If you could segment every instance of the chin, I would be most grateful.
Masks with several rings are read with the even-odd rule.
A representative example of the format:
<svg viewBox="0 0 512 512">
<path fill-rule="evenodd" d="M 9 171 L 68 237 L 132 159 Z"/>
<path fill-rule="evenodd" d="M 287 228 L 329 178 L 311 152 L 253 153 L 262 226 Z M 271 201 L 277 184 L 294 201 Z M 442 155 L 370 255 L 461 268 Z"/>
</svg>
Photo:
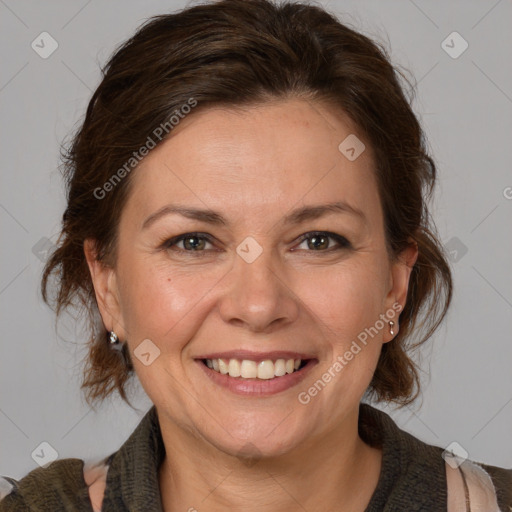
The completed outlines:
<svg viewBox="0 0 512 512">
<path fill-rule="evenodd" d="M 222 439 L 211 439 L 211 443 L 220 450 L 227 454 L 240 458 L 243 462 L 252 463 L 256 460 L 264 458 L 275 458 L 286 454 L 292 451 L 300 445 L 304 440 L 303 436 L 286 428 L 283 430 L 275 427 L 280 423 L 283 424 L 282 418 L 277 422 L 270 424 L 265 428 L 261 428 L 249 435 L 246 428 L 242 436 L 231 430 L 232 437 L 222 431 Z"/>
</svg>

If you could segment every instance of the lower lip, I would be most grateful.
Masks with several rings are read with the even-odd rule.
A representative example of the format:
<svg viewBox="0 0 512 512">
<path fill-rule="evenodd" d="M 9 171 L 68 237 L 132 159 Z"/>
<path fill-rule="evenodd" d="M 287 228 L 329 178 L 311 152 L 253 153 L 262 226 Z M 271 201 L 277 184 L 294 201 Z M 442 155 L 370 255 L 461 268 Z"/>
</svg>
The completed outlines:
<svg viewBox="0 0 512 512">
<path fill-rule="evenodd" d="M 302 381 L 316 364 L 316 360 L 312 359 L 307 362 L 305 366 L 298 371 L 294 371 L 293 373 L 271 379 L 244 379 L 240 377 L 231 377 L 226 374 L 222 374 L 214 370 L 209 368 L 200 359 L 196 361 L 208 377 L 216 384 L 223 387 L 236 394 L 248 396 L 270 396 L 282 392 L 295 386 Z"/>
</svg>

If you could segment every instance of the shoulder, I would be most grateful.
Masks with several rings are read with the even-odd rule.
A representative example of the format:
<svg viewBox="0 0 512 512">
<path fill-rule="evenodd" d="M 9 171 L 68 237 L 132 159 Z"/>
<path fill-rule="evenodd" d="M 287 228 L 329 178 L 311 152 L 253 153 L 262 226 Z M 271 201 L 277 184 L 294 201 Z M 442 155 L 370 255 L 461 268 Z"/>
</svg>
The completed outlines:
<svg viewBox="0 0 512 512">
<path fill-rule="evenodd" d="M 98 462 L 85 462 L 81 459 L 72 458 L 56 460 L 46 467 L 36 468 L 19 480 L 14 479 L 7 476 L 0 476 L 0 512 L 39 510 L 46 510 L 54 512 L 68 510 L 91 511 L 91 498 L 97 494 L 106 478 L 110 456 Z"/>
<path fill-rule="evenodd" d="M 452 455 L 446 457 L 446 473 L 448 496 L 448 512 L 466 509 L 464 504 L 469 503 L 474 510 L 484 510 L 488 512 L 512 512 L 512 469 L 507 469 L 468 460 Z"/>
<path fill-rule="evenodd" d="M 362 439 L 372 446 L 380 446 L 383 450 L 383 467 L 385 475 L 380 481 L 378 490 L 382 496 L 381 503 L 387 503 L 390 495 L 402 505 L 413 495 L 416 505 L 424 499 L 426 510 L 446 510 L 447 501 L 461 499 L 464 507 L 452 510 L 465 510 L 466 497 L 476 500 L 475 505 L 485 499 L 495 504 L 494 508 L 488 507 L 480 510 L 512 512 L 512 469 L 506 469 L 467 459 L 454 461 L 451 453 L 441 447 L 427 443 L 399 428 L 390 416 L 384 412 L 367 404 L 361 404 L 359 429 Z M 437 508 L 432 506 L 432 499 L 437 501 Z"/>
<path fill-rule="evenodd" d="M 476 463 L 490 478 L 495 490 L 498 502 L 502 510 L 506 512 L 512 512 L 512 468 L 508 469 L 485 464 L 483 463 Z"/>
</svg>

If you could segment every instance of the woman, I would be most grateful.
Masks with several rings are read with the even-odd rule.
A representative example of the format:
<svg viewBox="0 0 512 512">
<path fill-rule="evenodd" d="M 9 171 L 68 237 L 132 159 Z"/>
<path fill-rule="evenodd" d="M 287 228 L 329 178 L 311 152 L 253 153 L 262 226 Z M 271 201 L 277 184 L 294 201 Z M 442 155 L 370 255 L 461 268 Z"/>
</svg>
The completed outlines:
<svg viewBox="0 0 512 512">
<path fill-rule="evenodd" d="M 225 0 L 150 19 L 110 60 L 67 157 L 68 202 L 58 248 L 46 265 L 42 285 L 45 300 L 50 301 L 50 278 L 56 278 L 56 313 L 73 304 L 81 304 L 90 315 L 91 345 L 83 386 L 91 404 L 117 391 L 129 403 L 124 387 L 134 373 L 154 404 L 124 446 L 93 467 L 78 459 L 64 459 L 33 471 L 18 482 L 4 477 L 2 510 L 202 511 L 239 510 L 435 511 L 506 510 L 512 505 L 512 471 L 459 459 L 400 430 L 386 414 L 362 402 L 364 396 L 405 405 L 419 395 L 418 372 L 408 353 L 413 341 L 425 342 L 441 322 L 449 306 L 452 288 L 450 270 L 429 219 L 426 200 L 435 183 L 436 168 L 425 149 L 423 134 L 385 52 L 367 38 L 343 25 L 320 8 L 297 3 L 278 6 L 264 0 Z"/>
</svg>

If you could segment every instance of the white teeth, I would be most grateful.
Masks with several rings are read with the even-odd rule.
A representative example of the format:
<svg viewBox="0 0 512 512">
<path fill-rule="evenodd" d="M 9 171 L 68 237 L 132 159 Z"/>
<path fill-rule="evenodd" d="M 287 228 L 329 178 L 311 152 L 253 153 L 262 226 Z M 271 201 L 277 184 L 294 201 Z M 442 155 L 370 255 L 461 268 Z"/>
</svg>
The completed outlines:
<svg viewBox="0 0 512 512">
<path fill-rule="evenodd" d="M 282 376 L 286 374 L 285 361 L 284 359 L 279 359 L 275 362 L 274 367 L 274 371 L 276 376 Z"/>
<path fill-rule="evenodd" d="M 219 370 L 221 374 L 227 374 L 229 370 L 227 365 L 224 360 L 220 359 L 216 360 L 218 361 Z"/>
<path fill-rule="evenodd" d="M 258 375 L 257 375 L 259 379 L 270 379 L 274 377 L 275 376 L 274 369 L 274 365 L 273 361 L 269 360 L 263 360 L 265 361 L 261 361 L 258 365 Z"/>
<path fill-rule="evenodd" d="M 241 377 L 246 378 L 254 378 L 258 377 L 258 368 L 256 362 L 248 360 L 243 360 L 241 364 L 241 371 L 240 373 Z"/>
<path fill-rule="evenodd" d="M 241 370 L 241 365 L 239 361 L 235 359 L 230 359 L 229 362 L 228 368 L 230 377 L 238 377 L 241 375 L 240 368 Z"/>
<path fill-rule="evenodd" d="M 271 360 L 265 360 L 258 363 L 251 360 L 243 360 L 231 359 L 227 360 L 219 359 L 206 359 L 206 365 L 211 369 L 222 374 L 229 374 L 230 377 L 239 377 L 249 379 L 256 378 L 266 380 L 276 377 L 280 377 L 298 370 L 302 361 L 301 359 L 277 359 L 275 362 Z"/>
</svg>

